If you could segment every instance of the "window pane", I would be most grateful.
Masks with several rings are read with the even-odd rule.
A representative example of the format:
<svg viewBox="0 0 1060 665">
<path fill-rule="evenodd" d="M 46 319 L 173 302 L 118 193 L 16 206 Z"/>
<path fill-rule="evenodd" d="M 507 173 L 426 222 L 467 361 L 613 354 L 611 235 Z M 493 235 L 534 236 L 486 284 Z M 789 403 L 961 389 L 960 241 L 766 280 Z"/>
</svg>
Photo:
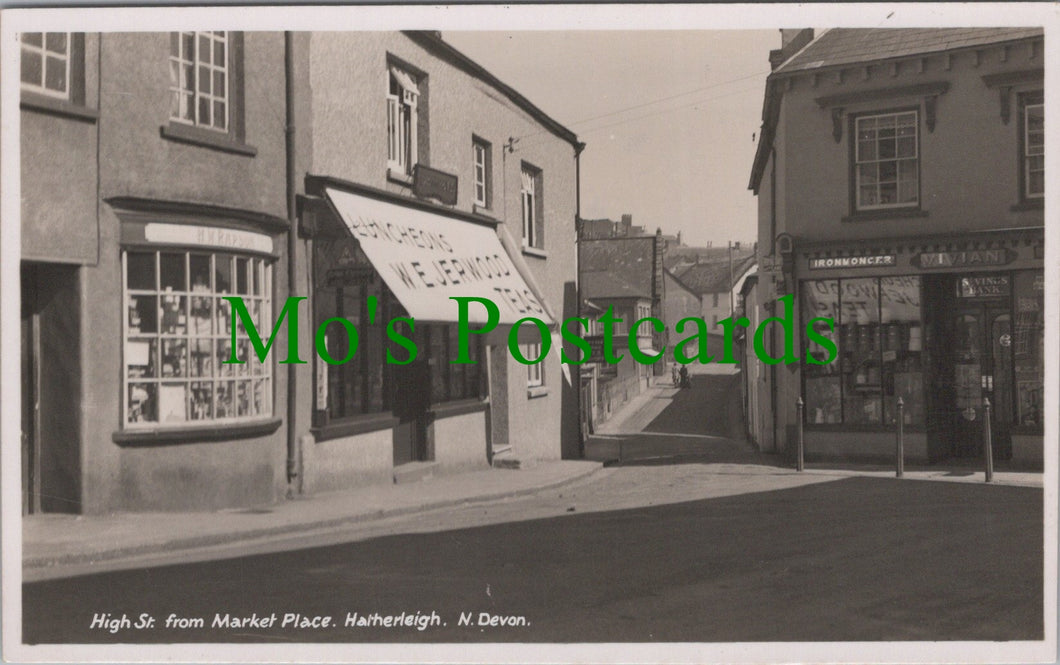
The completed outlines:
<svg viewBox="0 0 1060 665">
<path fill-rule="evenodd" d="M 194 57 L 194 33 L 183 33 L 183 59 L 191 61 Z"/>
<path fill-rule="evenodd" d="M 243 258 L 238 258 L 236 261 L 236 294 L 247 295 L 249 294 L 248 283 L 248 260 Z"/>
<path fill-rule="evenodd" d="M 222 381 L 217 384 L 216 414 L 216 418 L 231 418 L 236 416 L 235 399 L 235 391 L 234 382 L 230 381 Z"/>
<path fill-rule="evenodd" d="M 893 159 L 896 155 L 896 145 L 894 140 L 890 138 L 885 139 L 881 138 L 878 142 L 878 159 Z"/>
<path fill-rule="evenodd" d="M 180 72 L 180 78 L 179 85 L 182 90 L 193 91 L 194 73 L 194 65 L 190 64 L 181 65 Z"/>
<path fill-rule="evenodd" d="M 157 296 L 130 295 L 128 306 L 128 328 L 129 334 L 134 335 L 144 333 L 158 333 L 157 323 L 158 319 Z"/>
<path fill-rule="evenodd" d="M 209 378 L 213 375 L 213 341 L 208 339 L 193 340 L 190 350 L 189 376 Z"/>
<path fill-rule="evenodd" d="M 210 278 L 211 274 L 211 257 L 207 255 L 198 255 L 192 254 L 189 259 L 190 267 L 190 284 L 192 293 L 209 293 L 211 286 Z"/>
<path fill-rule="evenodd" d="M 47 33 L 45 47 L 48 51 L 64 55 L 67 53 L 68 43 L 67 45 L 68 37 L 67 33 L 57 32 L 59 33 Z"/>
<path fill-rule="evenodd" d="M 191 382 L 190 409 L 190 418 L 193 420 L 204 420 L 213 418 L 213 384 L 210 382 Z"/>
<path fill-rule="evenodd" d="M 209 62 L 211 53 L 211 41 L 208 35 L 203 33 L 199 35 L 199 49 L 197 55 L 197 60 L 201 62 Z"/>
<path fill-rule="evenodd" d="M 129 252 L 127 256 L 127 285 L 129 289 L 142 290 L 156 290 L 155 271 L 155 253 Z"/>
<path fill-rule="evenodd" d="M 66 60 L 49 56 L 46 61 L 46 70 L 45 87 L 50 90 L 61 92 L 65 92 L 67 88 L 66 81 Z"/>
<path fill-rule="evenodd" d="M 897 180 L 897 162 L 893 161 L 886 162 L 879 162 L 879 178 L 880 182 L 893 182 Z"/>
<path fill-rule="evenodd" d="M 125 343 L 125 361 L 128 379 L 158 378 L 157 367 L 157 339 L 131 339 Z"/>
<path fill-rule="evenodd" d="M 21 81 L 27 83 L 39 86 L 42 84 L 42 58 L 41 54 L 33 51 L 23 50 L 21 56 Z"/>
<path fill-rule="evenodd" d="M 213 102 L 213 126 L 219 129 L 226 129 L 227 125 L 226 112 L 226 106 L 224 102 L 218 101 Z"/>
<path fill-rule="evenodd" d="M 39 47 L 43 45 L 43 33 L 31 32 L 26 33 L 21 33 L 20 39 L 22 43 Z"/>
<path fill-rule="evenodd" d="M 860 140 L 858 143 L 858 152 L 857 157 L 858 161 L 870 161 L 876 159 L 876 145 L 874 140 Z"/>
<path fill-rule="evenodd" d="M 215 70 L 213 73 L 213 95 L 223 98 L 226 89 L 225 84 L 225 78 L 226 76 L 224 71 Z"/>
<path fill-rule="evenodd" d="M 875 186 L 867 186 L 859 188 L 859 206 L 870 206 L 879 204 Z"/>
<path fill-rule="evenodd" d="M 210 101 L 207 97 L 203 96 L 199 98 L 198 105 L 198 123 L 207 125 L 211 124 L 211 117 L 210 113 L 211 107 Z"/>
<path fill-rule="evenodd" d="M 170 53 L 172 57 L 179 58 L 181 54 L 180 51 L 180 34 L 176 32 L 170 32 Z"/>
<path fill-rule="evenodd" d="M 915 137 L 910 137 L 908 138 L 899 138 L 897 146 L 897 157 L 915 157 L 916 153 L 916 142 Z"/>
<path fill-rule="evenodd" d="M 224 294 L 228 294 L 232 292 L 232 281 L 231 268 L 232 257 L 225 255 L 217 255 L 215 258 L 215 288 L 217 293 Z"/>
<path fill-rule="evenodd" d="M 157 385 L 143 383 L 137 384 L 129 384 L 128 392 L 127 414 L 129 423 L 148 422 L 158 422 L 157 407 Z"/>
<path fill-rule="evenodd" d="M 224 41 L 219 40 L 214 42 L 214 56 L 213 63 L 218 66 L 223 66 L 226 64 L 225 55 L 225 45 Z"/>
<path fill-rule="evenodd" d="M 162 295 L 162 309 L 161 332 L 164 334 L 171 334 L 184 335 L 187 331 L 186 304 L 186 296 L 166 295 Z"/>
<path fill-rule="evenodd" d="M 892 204 L 898 202 L 897 183 L 885 183 L 880 185 L 879 190 L 879 204 Z"/>
<path fill-rule="evenodd" d="M 160 285 L 162 290 L 186 291 L 187 287 L 185 277 L 185 254 L 179 254 L 163 253 L 160 257 Z"/>
<path fill-rule="evenodd" d="M 162 339 L 162 356 L 161 373 L 163 378 L 183 377 L 187 375 L 187 351 L 186 340 L 180 339 Z"/>
<path fill-rule="evenodd" d="M 859 185 L 875 185 L 877 181 L 877 173 L 878 167 L 876 163 L 869 164 L 858 165 Z"/>
</svg>

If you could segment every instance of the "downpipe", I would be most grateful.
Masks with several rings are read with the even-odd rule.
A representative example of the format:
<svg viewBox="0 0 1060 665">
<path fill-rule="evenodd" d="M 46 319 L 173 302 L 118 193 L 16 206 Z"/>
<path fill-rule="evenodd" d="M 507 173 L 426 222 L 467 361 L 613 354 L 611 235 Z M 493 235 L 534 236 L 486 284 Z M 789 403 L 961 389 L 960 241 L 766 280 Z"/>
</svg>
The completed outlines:
<svg viewBox="0 0 1060 665">
<path fill-rule="evenodd" d="M 295 96 L 294 83 L 295 73 L 293 33 L 285 30 L 284 35 L 285 98 L 286 105 L 285 128 L 286 184 L 286 201 L 289 226 L 287 238 L 287 277 L 289 297 L 298 297 L 296 256 L 298 231 L 297 200 L 295 113 Z M 286 476 L 288 485 L 287 499 L 304 492 L 301 441 L 297 434 L 297 364 L 288 364 L 287 385 L 287 443 Z"/>
</svg>

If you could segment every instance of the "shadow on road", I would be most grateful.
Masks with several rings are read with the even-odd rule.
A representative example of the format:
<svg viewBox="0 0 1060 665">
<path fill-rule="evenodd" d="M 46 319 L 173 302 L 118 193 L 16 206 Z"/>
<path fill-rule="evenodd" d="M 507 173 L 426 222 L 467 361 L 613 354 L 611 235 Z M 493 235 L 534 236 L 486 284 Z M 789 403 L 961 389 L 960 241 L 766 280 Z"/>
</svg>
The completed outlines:
<svg viewBox="0 0 1060 665">
<path fill-rule="evenodd" d="M 604 512 L 582 513 L 429 533 L 395 535 L 358 542 L 207 562 L 109 573 L 23 585 L 23 638 L 27 643 L 324 642 L 710 642 L 880 640 L 1043 640 L 1042 490 L 946 483 L 902 483 L 887 479 L 851 478 L 782 490 Z M 296 612 L 304 617 L 329 616 L 339 625 L 328 630 L 268 624 L 218 628 L 216 616 L 265 617 Z M 441 618 L 426 631 L 405 625 L 361 627 L 346 623 L 351 613 L 391 615 L 435 613 Z M 111 617 L 149 615 L 159 620 L 152 630 L 110 630 L 91 628 L 95 614 L 103 612 Z M 509 628 L 479 627 L 479 614 L 526 618 Z M 170 615 L 203 621 L 187 629 L 165 628 Z M 460 625 L 462 612 L 474 617 L 474 623 Z"/>
<path fill-rule="evenodd" d="M 757 452 L 746 440 L 743 433 L 739 375 L 700 374 L 691 376 L 691 387 L 661 392 L 641 408 L 642 412 L 628 421 L 633 425 L 631 431 L 590 437 L 586 445 L 586 456 L 603 462 L 608 466 L 645 466 L 675 464 L 735 463 L 780 466 L 783 461 L 778 457 Z M 669 402 L 659 412 L 659 399 Z"/>
</svg>

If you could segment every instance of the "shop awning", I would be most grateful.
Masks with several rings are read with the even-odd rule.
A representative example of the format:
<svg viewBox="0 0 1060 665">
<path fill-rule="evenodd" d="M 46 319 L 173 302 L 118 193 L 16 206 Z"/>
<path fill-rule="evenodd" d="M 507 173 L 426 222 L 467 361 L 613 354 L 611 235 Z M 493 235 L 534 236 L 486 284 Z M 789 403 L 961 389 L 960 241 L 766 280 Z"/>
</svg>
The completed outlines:
<svg viewBox="0 0 1060 665">
<path fill-rule="evenodd" d="M 497 305 L 501 324 L 511 324 L 525 317 L 534 317 L 554 326 L 555 319 L 521 256 L 511 254 L 502 243 L 497 231 L 491 227 L 326 186 L 327 197 L 388 287 L 415 320 L 453 323 L 459 319 L 458 303 L 450 298 L 455 296 L 487 298 Z M 471 303 L 467 319 L 476 323 L 485 323 L 487 314 L 483 306 Z"/>
</svg>

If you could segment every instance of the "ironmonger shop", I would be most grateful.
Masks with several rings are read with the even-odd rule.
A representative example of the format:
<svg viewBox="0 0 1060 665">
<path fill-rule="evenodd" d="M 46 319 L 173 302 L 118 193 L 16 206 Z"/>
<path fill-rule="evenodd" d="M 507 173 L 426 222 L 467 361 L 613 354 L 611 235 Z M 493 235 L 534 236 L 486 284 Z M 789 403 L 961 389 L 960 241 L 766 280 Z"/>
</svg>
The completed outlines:
<svg viewBox="0 0 1060 665">
<path fill-rule="evenodd" d="M 819 322 L 819 332 L 832 340 L 839 351 L 834 363 L 802 366 L 796 382 L 787 384 L 803 396 L 806 453 L 808 457 L 893 458 L 896 423 L 899 411 L 904 425 L 906 455 L 910 461 L 972 460 L 983 458 L 984 418 L 990 418 L 994 459 L 1040 468 L 1043 459 L 1044 235 L 1041 229 L 975 233 L 951 237 L 799 244 L 789 263 L 804 322 L 820 316 L 834 320 L 834 330 Z M 823 358 L 825 350 L 811 344 L 808 351 Z"/>
</svg>

